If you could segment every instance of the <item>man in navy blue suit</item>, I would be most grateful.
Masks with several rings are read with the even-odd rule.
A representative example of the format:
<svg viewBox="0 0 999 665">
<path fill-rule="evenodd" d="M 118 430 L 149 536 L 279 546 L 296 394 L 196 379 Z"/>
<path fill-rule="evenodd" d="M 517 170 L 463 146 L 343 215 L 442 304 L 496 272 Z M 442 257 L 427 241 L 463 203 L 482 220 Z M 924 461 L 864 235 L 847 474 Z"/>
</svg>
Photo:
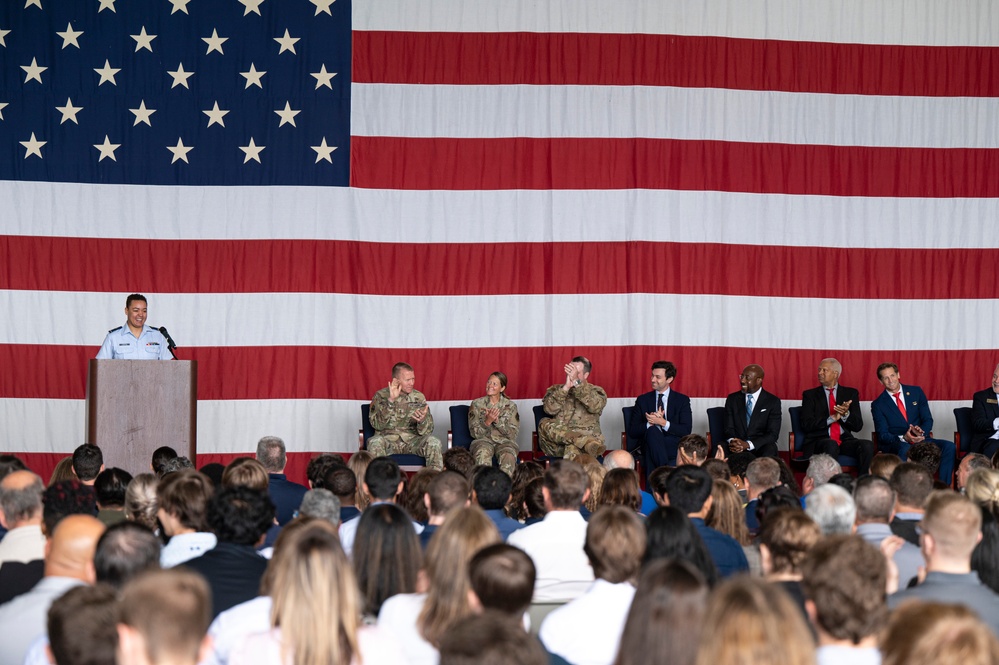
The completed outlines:
<svg viewBox="0 0 999 665">
<path fill-rule="evenodd" d="M 972 414 L 973 434 L 970 447 L 971 451 L 981 453 L 990 459 L 999 449 L 999 365 L 994 371 L 990 388 L 975 393 L 973 399 Z"/>
<path fill-rule="evenodd" d="M 882 363 L 877 370 L 878 379 L 886 389 L 871 403 L 871 410 L 880 451 L 897 454 L 903 461 L 907 459 L 908 450 L 911 446 L 924 441 L 933 442 L 941 451 L 941 461 L 939 471 L 940 481 L 951 485 L 955 461 L 955 444 L 951 441 L 927 438 L 933 427 L 933 420 L 925 394 L 921 388 L 901 384 L 898 367 L 892 363 Z"/>
<path fill-rule="evenodd" d="M 668 361 L 655 361 L 651 368 L 651 383 L 653 390 L 638 397 L 628 427 L 629 436 L 641 442 L 641 451 L 646 467 L 646 474 L 661 466 L 676 464 L 679 440 L 692 432 L 692 415 L 689 397 L 670 389 L 677 373 L 675 365 Z"/>
</svg>

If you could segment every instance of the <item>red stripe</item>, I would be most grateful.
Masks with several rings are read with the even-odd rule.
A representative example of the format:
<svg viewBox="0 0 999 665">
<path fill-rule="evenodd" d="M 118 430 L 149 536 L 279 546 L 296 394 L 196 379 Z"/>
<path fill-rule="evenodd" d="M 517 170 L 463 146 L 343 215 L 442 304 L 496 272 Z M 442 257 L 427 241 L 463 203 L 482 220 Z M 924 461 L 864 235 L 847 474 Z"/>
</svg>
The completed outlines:
<svg viewBox="0 0 999 665">
<path fill-rule="evenodd" d="M 868 249 L 647 242 L 428 244 L 295 240 L 147 240 L 0 236 L 0 254 L 9 258 L 7 269 L 0 274 L 0 289 L 106 292 L 146 291 L 163 293 L 353 293 L 377 295 L 503 295 L 650 292 L 651 272 L 657 266 L 667 266 L 671 294 L 714 294 L 837 299 L 999 299 L 999 280 L 981 280 L 999 262 L 999 249 Z M 434 270 L 414 270 L 406 280 L 385 280 L 383 269 L 383 265 L 434 266 Z M 125 257 L 146 269 L 139 275 L 103 269 Z M 742 270 L 685 270 L 683 266 L 734 266 L 753 266 L 752 279 Z M 503 266 L 503 280 L 481 266 Z M 878 279 L 885 274 L 905 274 L 906 280 Z M 593 265 L 615 266 L 613 272 L 592 270 Z M 828 280 L 826 275 L 847 275 L 850 280 Z"/>
<path fill-rule="evenodd" d="M 551 33 L 457 33 L 353 31 L 353 82 L 361 83 L 444 84 L 468 85 L 485 84 L 665 86 L 844 94 L 990 97 L 999 96 L 999 48 L 844 44 L 671 35 Z"/>
<path fill-rule="evenodd" d="M 380 189 L 425 190 L 495 190 L 656 189 L 876 197 L 999 197 L 999 179 L 989 175 L 999 172 L 999 150 L 798 145 L 657 139 L 565 138 L 515 138 L 479 139 L 378 137 L 351 136 L 351 186 Z"/>
<path fill-rule="evenodd" d="M 180 358 L 199 360 L 198 397 L 203 400 L 266 399 L 333 399 L 365 401 L 388 382 L 391 366 L 400 359 L 412 363 L 417 370 L 417 386 L 431 400 L 461 401 L 481 396 L 488 373 L 501 369 L 510 377 L 509 396 L 540 400 L 548 386 L 557 381 L 566 360 L 580 353 L 594 362 L 593 382 L 603 387 L 611 397 L 631 397 L 649 389 L 647 381 L 651 362 L 660 358 L 671 359 L 680 369 L 674 388 L 693 397 L 720 398 L 738 389 L 737 375 L 746 364 L 759 363 L 768 371 L 764 387 L 785 399 L 800 399 L 801 391 L 816 385 L 816 368 L 822 357 L 835 356 L 845 365 L 844 384 L 859 388 L 863 400 L 873 399 L 882 390 L 874 372 L 880 362 L 896 362 L 906 383 L 923 386 L 931 400 L 970 401 L 972 393 L 987 385 L 995 364 L 995 350 L 915 351 L 862 351 L 713 347 L 628 346 L 624 347 L 525 347 L 482 349 L 367 349 L 347 347 L 200 347 L 177 350 Z M 87 362 L 98 351 L 95 346 L 0 345 L 0 398 L 84 399 Z M 843 321 L 835 317 L 836 325 L 878 325 L 878 321 Z M 795 321 L 775 322 L 771 325 L 802 325 Z"/>
</svg>

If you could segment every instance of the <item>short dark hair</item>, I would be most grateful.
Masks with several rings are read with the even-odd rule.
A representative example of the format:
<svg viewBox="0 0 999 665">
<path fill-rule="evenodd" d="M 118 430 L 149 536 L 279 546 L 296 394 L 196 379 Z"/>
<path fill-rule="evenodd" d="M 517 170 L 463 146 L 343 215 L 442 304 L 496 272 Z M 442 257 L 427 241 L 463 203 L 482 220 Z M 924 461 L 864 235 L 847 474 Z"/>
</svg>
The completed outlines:
<svg viewBox="0 0 999 665">
<path fill-rule="evenodd" d="M 895 491 L 899 503 L 910 506 L 923 506 L 933 489 L 933 478 L 929 471 L 924 466 L 911 462 L 903 462 L 897 466 L 893 472 L 890 481 L 891 486 Z"/>
<path fill-rule="evenodd" d="M 151 466 L 154 473 L 158 476 L 162 476 L 164 472 L 163 467 L 168 460 L 176 458 L 178 454 L 171 446 L 161 446 L 153 452 L 151 460 Z"/>
<path fill-rule="evenodd" d="M 705 438 L 698 434 L 689 434 L 680 438 L 677 446 L 685 452 L 688 456 L 695 457 L 702 460 L 706 460 L 709 450 L 709 446 Z"/>
<path fill-rule="evenodd" d="M 576 462 L 563 459 L 557 459 L 552 461 L 543 478 L 543 485 L 548 491 L 551 504 L 553 508 L 567 510 L 578 510 L 582 504 L 588 487 L 588 477 L 582 466 Z"/>
<path fill-rule="evenodd" d="M 546 512 L 546 507 L 544 503 L 543 496 L 544 478 L 535 478 L 526 485 L 524 490 L 525 518 L 540 518 L 545 516 Z"/>
<path fill-rule="evenodd" d="M 132 481 L 132 475 L 123 469 L 116 467 L 104 469 L 95 479 L 94 488 L 98 505 L 103 508 L 112 507 L 123 507 L 125 502 L 125 496 L 128 484 Z"/>
<path fill-rule="evenodd" d="M 583 356 L 577 356 L 572 359 L 571 363 L 581 363 L 583 366 L 584 373 L 590 373 L 592 369 L 591 363 L 589 359 Z"/>
<path fill-rule="evenodd" d="M 93 586 L 86 585 L 74 587 L 52 602 L 47 613 L 47 628 L 49 647 L 56 662 L 62 665 L 112 665 L 116 664 L 117 630 L 117 595 L 114 589 L 106 585 L 98 584 Z"/>
<path fill-rule="evenodd" d="M 647 486 L 650 491 L 662 497 L 666 497 L 666 482 L 669 476 L 672 472 L 674 468 L 667 466 L 660 466 L 650 472 L 647 481 Z"/>
<path fill-rule="evenodd" d="M 649 515 L 645 523 L 647 538 L 647 543 L 643 564 L 660 559 L 681 560 L 688 562 L 700 572 L 709 586 L 714 586 L 719 574 L 715 563 L 701 536 L 687 515 L 674 506 L 661 506 Z"/>
<path fill-rule="evenodd" d="M 339 454 L 325 453 L 311 459 L 308 463 L 306 471 L 307 478 L 310 482 L 313 489 L 329 489 L 326 484 L 328 476 L 332 469 L 341 468 L 347 468 L 346 463 Z"/>
<path fill-rule="evenodd" d="M 178 456 L 164 461 L 162 467 L 162 475 L 159 477 L 165 477 L 166 475 L 187 469 L 196 469 L 194 464 L 187 456 Z"/>
<path fill-rule="evenodd" d="M 398 378 L 399 374 L 403 371 L 414 371 L 412 366 L 407 363 L 403 362 L 398 362 L 393 366 L 391 374 L 393 378 Z"/>
<path fill-rule="evenodd" d="M 139 523 L 125 520 L 106 528 L 97 543 L 94 556 L 94 563 L 97 580 L 120 590 L 124 584 L 141 572 L 158 569 L 160 565 L 160 542 L 152 531 Z"/>
<path fill-rule="evenodd" d="M 481 614 L 472 614 L 451 624 L 440 639 L 440 665 L 546 665 L 549 661 L 549 656 L 537 638 L 525 631 L 519 617 L 514 618 L 493 610 L 487 610 Z"/>
<path fill-rule="evenodd" d="M 494 510 L 503 509 L 510 497 L 512 486 L 512 480 L 506 473 L 494 467 L 484 467 L 474 477 L 473 486 L 478 504 L 484 510 Z"/>
<path fill-rule="evenodd" d="M 665 379 L 675 378 L 677 374 L 677 370 L 675 366 L 672 362 L 660 360 L 653 363 L 650 370 L 662 369 L 665 370 Z"/>
<path fill-rule="evenodd" d="M 677 508 L 687 515 L 700 512 L 711 493 L 713 480 L 708 472 L 699 467 L 691 465 L 685 465 L 677 468 L 670 474 L 666 481 L 666 495 L 669 501 L 669 505 Z"/>
<path fill-rule="evenodd" d="M 157 487 L 157 503 L 159 508 L 176 519 L 186 528 L 201 532 L 207 531 L 207 506 L 214 492 L 211 481 L 203 474 L 194 470 L 182 470 L 168 475 L 162 479 Z"/>
<path fill-rule="evenodd" d="M 476 465 L 475 460 L 468 449 L 461 447 L 454 447 L 445 451 L 443 455 L 443 463 L 444 469 L 456 472 L 462 475 L 467 479 L 471 479 L 471 477 Z"/>
<path fill-rule="evenodd" d="M 280 473 L 286 465 L 286 447 L 284 442 L 281 438 L 274 436 L 265 436 L 259 440 L 256 450 L 256 458 L 264 467 L 270 473 Z"/>
<path fill-rule="evenodd" d="M 147 303 L 147 299 L 143 294 L 134 293 L 127 296 L 126 301 L 126 309 L 130 307 L 131 303 L 134 301 L 139 301 Z"/>
<path fill-rule="evenodd" d="M 275 507 L 267 493 L 240 486 L 223 488 L 213 496 L 208 505 L 207 516 L 208 523 L 220 542 L 227 542 L 242 545 L 256 545 L 273 523 L 275 515 Z"/>
<path fill-rule="evenodd" d="M 0 454 L 0 481 L 9 474 L 15 471 L 22 470 L 28 470 L 27 465 L 17 456 L 9 454 Z"/>
<path fill-rule="evenodd" d="M 927 468 L 931 474 L 936 474 L 939 469 L 942 457 L 941 449 L 934 443 L 930 441 L 923 441 L 911 446 L 907 455 L 907 460 L 911 462 L 920 464 Z"/>
<path fill-rule="evenodd" d="M 42 496 L 43 510 L 43 523 L 46 534 L 50 536 L 54 534 L 56 525 L 65 517 L 72 514 L 83 514 L 96 516 L 97 512 L 95 492 L 92 487 L 82 484 L 78 479 L 55 482 L 45 489 Z"/>
<path fill-rule="evenodd" d="M 442 515 L 456 509 L 464 506 L 469 494 L 468 482 L 465 477 L 458 473 L 446 470 L 431 478 L 426 493 L 430 498 L 430 513 L 434 515 Z"/>
<path fill-rule="evenodd" d="M 727 462 L 723 460 L 715 458 L 711 458 L 706 460 L 702 467 L 710 474 L 713 479 L 729 482 L 731 481 L 732 473 Z"/>
<path fill-rule="evenodd" d="M 531 557 L 517 547 L 504 543 L 495 543 L 480 550 L 470 559 L 468 566 L 470 586 L 484 608 L 497 610 L 512 616 L 520 616 L 527 610 L 531 603 L 536 577 L 536 567 Z"/>
<path fill-rule="evenodd" d="M 209 587 L 201 574 L 179 568 L 169 570 L 153 571 L 140 575 L 128 583 L 121 593 L 118 621 L 136 631 L 145 638 L 147 659 L 155 663 L 173 660 L 180 662 L 194 662 L 212 618 L 212 605 Z"/>
<path fill-rule="evenodd" d="M 398 464 L 389 457 L 376 457 L 369 464 L 364 476 L 364 482 L 367 486 L 369 494 L 373 500 L 391 500 L 395 498 L 398 491 L 399 484 L 402 480 L 402 475 Z"/>
<path fill-rule="evenodd" d="M 73 455 L 73 470 L 79 480 L 84 481 L 90 481 L 95 479 L 100 472 L 104 463 L 101 449 L 97 446 L 86 442 L 75 449 Z"/>
<path fill-rule="evenodd" d="M 881 372 L 886 369 L 893 369 L 897 375 L 899 371 L 897 364 L 886 362 L 880 364 L 877 368 L 876 374 L 879 381 L 881 380 Z"/>
<path fill-rule="evenodd" d="M 357 488 L 357 479 L 353 472 L 347 467 L 341 468 L 333 468 L 328 471 L 324 483 L 324 487 L 328 489 L 336 496 L 342 500 L 345 497 L 350 497 L 352 501 Z"/>
</svg>

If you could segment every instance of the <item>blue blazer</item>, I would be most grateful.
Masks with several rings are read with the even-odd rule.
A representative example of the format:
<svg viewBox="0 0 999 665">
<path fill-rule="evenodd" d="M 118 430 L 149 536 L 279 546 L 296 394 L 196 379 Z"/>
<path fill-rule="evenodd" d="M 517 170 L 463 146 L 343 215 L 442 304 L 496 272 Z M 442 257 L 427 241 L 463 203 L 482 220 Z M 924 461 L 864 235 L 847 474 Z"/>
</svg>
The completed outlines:
<svg viewBox="0 0 999 665">
<path fill-rule="evenodd" d="M 907 386 L 903 384 L 901 388 L 906 411 L 907 420 L 903 418 L 895 401 L 885 389 L 871 404 L 871 411 L 875 429 L 878 435 L 879 442 L 888 445 L 898 441 L 898 437 L 903 435 L 907 432 L 910 425 L 921 427 L 928 439 L 933 428 L 933 419 L 929 408 L 928 401 L 922 389 L 916 386 Z"/>
<path fill-rule="evenodd" d="M 671 389 L 664 405 L 665 418 L 670 423 L 670 427 L 663 435 L 664 440 L 678 446 L 678 440 L 692 432 L 692 415 L 690 398 Z M 651 391 L 639 396 L 636 400 L 631 420 L 627 425 L 628 436 L 641 441 L 645 440 L 647 425 L 645 414 L 656 412 L 657 392 Z"/>
</svg>

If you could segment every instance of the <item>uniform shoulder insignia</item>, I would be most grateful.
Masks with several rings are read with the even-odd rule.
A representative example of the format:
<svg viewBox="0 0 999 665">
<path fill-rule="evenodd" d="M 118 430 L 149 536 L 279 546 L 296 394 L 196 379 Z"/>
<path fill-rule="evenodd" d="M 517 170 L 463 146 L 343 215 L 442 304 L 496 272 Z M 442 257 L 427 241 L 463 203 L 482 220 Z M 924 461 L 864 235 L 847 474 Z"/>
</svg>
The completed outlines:
<svg viewBox="0 0 999 665">
<path fill-rule="evenodd" d="M 109 334 L 120 330 L 125 326 L 120 326 L 118 327 L 117 327 L 108 331 Z"/>
</svg>

